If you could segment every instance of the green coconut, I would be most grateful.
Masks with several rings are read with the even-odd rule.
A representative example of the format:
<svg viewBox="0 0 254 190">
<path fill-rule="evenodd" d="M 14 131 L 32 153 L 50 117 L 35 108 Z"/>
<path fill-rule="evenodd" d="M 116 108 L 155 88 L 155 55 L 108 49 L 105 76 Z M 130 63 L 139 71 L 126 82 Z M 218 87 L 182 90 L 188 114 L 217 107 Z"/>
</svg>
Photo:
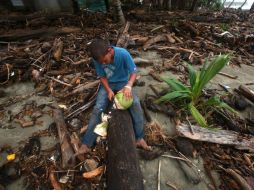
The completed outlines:
<svg viewBox="0 0 254 190">
<path fill-rule="evenodd" d="M 114 100 L 116 105 L 116 108 L 119 109 L 127 109 L 133 104 L 133 100 L 132 96 L 130 99 L 126 99 L 124 96 L 124 93 L 122 92 L 118 92 L 115 96 Z"/>
</svg>

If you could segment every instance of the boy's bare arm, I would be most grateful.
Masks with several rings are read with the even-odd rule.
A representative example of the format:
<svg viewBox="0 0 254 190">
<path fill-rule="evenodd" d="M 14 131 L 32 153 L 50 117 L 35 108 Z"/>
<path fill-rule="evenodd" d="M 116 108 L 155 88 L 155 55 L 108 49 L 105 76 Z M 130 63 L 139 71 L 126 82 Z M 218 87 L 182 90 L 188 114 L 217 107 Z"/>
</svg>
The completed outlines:
<svg viewBox="0 0 254 190">
<path fill-rule="evenodd" d="M 123 92 L 126 99 L 130 99 L 132 96 L 132 87 L 136 79 L 137 75 L 136 73 L 132 73 L 130 76 L 130 78 L 127 84 L 121 91 Z"/>
<path fill-rule="evenodd" d="M 132 87 L 136 79 L 137 75 L 136 73 L 132 73 L 130 76 L 130 78 L 126 86 Z"/>
<path fill-rule="evenodd" d="M 108 79 L 105 77 L 101 77 L 100 80 L 106 91 L 107 91 L 109 100 L 112 101 L 114 96 L 114 94 L 108 83 Z"/>
</svg>

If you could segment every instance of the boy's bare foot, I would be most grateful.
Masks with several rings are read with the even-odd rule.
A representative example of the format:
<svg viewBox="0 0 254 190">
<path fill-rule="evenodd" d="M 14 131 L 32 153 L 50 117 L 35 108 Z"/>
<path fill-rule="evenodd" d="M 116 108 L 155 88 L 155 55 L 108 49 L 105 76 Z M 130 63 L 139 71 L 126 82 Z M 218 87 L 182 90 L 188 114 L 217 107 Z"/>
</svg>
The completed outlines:
<svg viewBox="0 0 254 190">
<path fill-rule="evenodd" d="M 83 144 L 82 144 L 78 150 L 78 152 L 74 155 L 77 156 L 83 154 L 85 154 L 89 152 L 90 152 L 90 149 L 87 145 Z"/>
<path fill-rule="evenodd" d="M 145 150 L 147 150 L 151 151 L 152 149 L 152 147 L 147 145 L 146 141 L 142 138 L 143 139 L 139 139 L 136 143 L 136 146 Z"/>
</svg>

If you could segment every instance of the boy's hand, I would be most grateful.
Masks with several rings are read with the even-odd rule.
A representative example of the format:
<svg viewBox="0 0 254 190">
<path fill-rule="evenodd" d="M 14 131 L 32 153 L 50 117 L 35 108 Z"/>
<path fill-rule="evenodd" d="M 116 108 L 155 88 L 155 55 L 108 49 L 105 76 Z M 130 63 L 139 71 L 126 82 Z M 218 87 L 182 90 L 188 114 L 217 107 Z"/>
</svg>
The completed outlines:
<svg viewBox="0 0 254 190">
<path fill-rule="evenodd" d="M 126 86 L 120 91 L 123 92 L 124 96 L 126 99 L 127 100 L 131 99 L 132 95 L 131 88 L 130 86 Z"/>
<path fill-rule="evenodd" d="M 108 98 L 111 102 L 113 100 L 114 96 L 114 92 L 110 89 L 108 92 Z"/>
</svg>

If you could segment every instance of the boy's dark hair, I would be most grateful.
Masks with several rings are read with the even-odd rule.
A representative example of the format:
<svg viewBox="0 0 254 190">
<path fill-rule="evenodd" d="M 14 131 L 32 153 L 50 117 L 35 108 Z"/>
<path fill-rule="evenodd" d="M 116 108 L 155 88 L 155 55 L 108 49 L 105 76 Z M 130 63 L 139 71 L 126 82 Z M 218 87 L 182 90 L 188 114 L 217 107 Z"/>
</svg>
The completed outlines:
<svg viewBox="0 0 254 190">
<path fill-rule="evenodd" d="M 96 60 L 98 60 L 100 56 L 103 56 L 107 51 L 110 46 L 110 44 L 108 40 L 98 39 L 94 39 L 96 40 L 93 40 L 89 46 L 89 50 L 91 54 L 92 57 Z"/>
</svg>

